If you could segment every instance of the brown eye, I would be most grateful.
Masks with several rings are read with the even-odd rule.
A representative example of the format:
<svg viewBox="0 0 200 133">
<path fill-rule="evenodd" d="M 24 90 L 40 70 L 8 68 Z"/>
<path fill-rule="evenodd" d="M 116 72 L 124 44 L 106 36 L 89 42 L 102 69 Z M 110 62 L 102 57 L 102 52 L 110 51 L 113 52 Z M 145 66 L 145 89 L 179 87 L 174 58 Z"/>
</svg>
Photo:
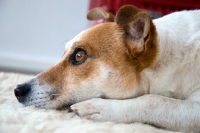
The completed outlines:
<svg viewBox="0 0 200 133">
<path fill-rule="evenodd" d="M 79 51 L 76 53 L 75 60 L 78 62 L 80 62 L 86 58 L 86 55 L 84 51 Z"/>
<path fill-rule="evenodd" d="M 71 56 L 70 55 L 69 61 L 74 65 L 79 65 L 85 62 L 88 57 L 86 50 L 85 50 L 81 48 L 77 48 Z"/>
</svg>

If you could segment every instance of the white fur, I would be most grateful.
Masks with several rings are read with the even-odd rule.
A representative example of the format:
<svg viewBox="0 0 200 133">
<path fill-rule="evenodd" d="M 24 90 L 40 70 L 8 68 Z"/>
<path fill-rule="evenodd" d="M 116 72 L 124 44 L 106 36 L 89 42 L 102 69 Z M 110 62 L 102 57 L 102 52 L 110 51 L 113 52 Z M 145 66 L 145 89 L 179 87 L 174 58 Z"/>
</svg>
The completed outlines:
<svg viewBox="0 0 200 133">
<path fill-rule="evenodd" d="M 156 27 L 158 33 L 159 51 L 155 64 L 151 67 L 147 68 L 141 72 L 141 84 L 138 89 L 142 89 L 147 94 L 138 98 L 127 100 L 112 100 L 94 99 L 76 104 L 70 107 L 81 116 L 96 121 L 107 121 L 124 122 L 128 123 L 133 122 L 140 122 L 153 124 L 160 127 L 164 127 L 168 129 L 176 131 L 195 132 L 200 132 L 200 66 L 200 16 L 200 9 L 195 11 L 185 11 L 173 13 L 164 17 L 157 19 L 153 21 Z"/>
<path fill-rule="evenodd" d="M 188 99 L 189 95 L 190 95 L 196 91 L 199 91 L 200 87 L 199 81 L 200 69 L 199 64 L 200 66 L 200 18 L 196 16 L 200 15 L 200 10 L 194 11 L 186 11 L 178 12 L 171 14 L 159 19 L 153 20 L 156 27 L 158 34 L 159 48 L 159 52 L 157 60 L 155 66 L 152 68 L 147 69 L 143 72 L 144 76 L 143 77 L 148 79 L 151 86 L 150 93 L 164 95 L 180 99 Z M 179 94 L 176 93 L 179 92 Z"/>
</svg>

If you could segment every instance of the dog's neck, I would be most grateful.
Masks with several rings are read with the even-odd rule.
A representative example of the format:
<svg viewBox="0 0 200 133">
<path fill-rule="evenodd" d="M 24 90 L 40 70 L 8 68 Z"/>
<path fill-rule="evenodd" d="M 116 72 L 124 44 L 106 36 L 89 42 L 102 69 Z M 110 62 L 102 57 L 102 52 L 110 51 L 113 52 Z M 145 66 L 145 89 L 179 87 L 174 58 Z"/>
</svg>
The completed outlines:
<svg viewBox="0 0 200 133">
<path fill-rule="evenodd" d="M 153 65 L 149 67 L 144 69 L 141 73 L 141 87 L 144 91 L 144 94 L 150 93 L 154 93 L 154 90 L 159 89 L 154 87 L 156 86 L 161 88 L 165 87 L 169 87 L 169 89 L 172 93 L 177 86 L 161 86 L 160 84 L 167 82 L 172 79 L 177 80 L 178 78 L 179 77 L 175 78 L 173 74 L 176 73 L 180 73 L 180 71 L 184 71 L 190 67 L 194 70 L 199 68 L 189 65 L 192 63 L 190 63 L 193 59 L 200 58 L 195 56 L 198 51 L 197 45 L 193 46 L 188 44 L 198 39 L 190 35 L 191 32 L 192 34 L 195 30 L 197 31 L 198 29 L 190 29 L 193 31 L 188 31 L 187 28 L 183 29 L 181 28 L 185 26 L 178 26 L 181 25 L 189 25 L 189 21 L 180 21 L 182 20 L 175 15 L 177 14 L 173 14 L 174 16 L 175 21 L 169 21 L 167 16 L 161 19 L 157 19 L 153 21 L 156 27 L 158 43 L 158 51 L 156 59 Z M 163 94 L 169 96 L 167 91 L 166 93 L 162 92 Z M 186 72 L 181 72 L 184 73 L 188 73 Z M 171 27 L 170 29 L 168 28 Z M 175 81 L 178 82 L 180 81 Z"/>
</svg>

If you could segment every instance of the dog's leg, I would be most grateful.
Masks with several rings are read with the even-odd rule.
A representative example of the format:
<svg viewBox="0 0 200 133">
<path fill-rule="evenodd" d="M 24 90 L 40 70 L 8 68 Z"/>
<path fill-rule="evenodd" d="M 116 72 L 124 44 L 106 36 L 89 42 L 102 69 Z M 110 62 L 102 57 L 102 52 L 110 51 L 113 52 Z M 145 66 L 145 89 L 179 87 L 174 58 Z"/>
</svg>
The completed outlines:
<svg viewBox="0 0 200 133">
<path fill-rule="evenodd" d="M 187 131 L 185 132 L 194 131 L 200 131 L 200 103 L 196 102 L 189 101 L 183 100 L 179 100 L 158 95 L 148 94 L 150 95 L 145 95 L 134 99 L 124 100 L 97 99 L 88 100 L 71 106 L 71 109 L 78 113 L 82 117 L 96 121 L 109 121 L 126 123 L 137 122 L 147 123 L 155 125 L 164 128 L 176 131 Z"/>
</svg>

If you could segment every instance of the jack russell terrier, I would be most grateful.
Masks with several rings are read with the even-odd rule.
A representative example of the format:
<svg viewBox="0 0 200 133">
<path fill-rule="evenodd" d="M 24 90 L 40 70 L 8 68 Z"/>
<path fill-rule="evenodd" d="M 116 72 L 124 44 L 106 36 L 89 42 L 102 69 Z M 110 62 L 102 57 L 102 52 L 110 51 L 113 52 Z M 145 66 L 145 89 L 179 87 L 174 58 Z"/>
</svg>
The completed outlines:
<svg viewBox="0 0 200 133">
<path fill-rule="evenodd" d="M 176 12 L 158 19 L 152 20 L 146 11 L 132 6 L 127 5 L 120 8 L 115 16 L 101 8 L 96 8 L 89 11 L 87 15 L 88 19 L 93 20 L 104 18 L 107 22 L 97 25 L 82 32 L 66 44 L 65 53 L 62 59 L 56 65 L 41 73 L 31 80 L 17 86 L 14 90 L 15 95 L 20 103 L 26 106 L 33 105 L 37 107 L 49 109 L 57 109 L 68 106 L 81 117 L 95 121 L 109 121 L 121 123 L 127 123 L 138 122 L 150 124 L 166 129 L 175 131 L 194 132 L 200 132 L 200 10 L 186 11 Z"/>
</svg>

